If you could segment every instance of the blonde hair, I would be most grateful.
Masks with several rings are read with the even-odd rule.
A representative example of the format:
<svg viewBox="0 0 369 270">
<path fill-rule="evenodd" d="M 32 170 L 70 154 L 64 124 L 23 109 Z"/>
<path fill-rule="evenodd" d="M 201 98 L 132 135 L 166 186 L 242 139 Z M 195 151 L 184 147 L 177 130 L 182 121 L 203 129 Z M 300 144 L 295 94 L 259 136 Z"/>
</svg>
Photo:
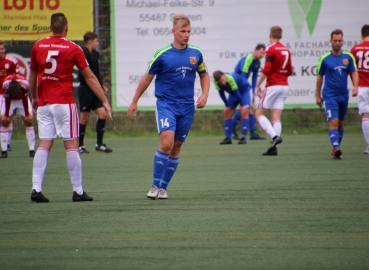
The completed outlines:
<svg viewBox="0 0 369 270">
<path fill-rule="evenodd" d="M 173 28 L 178 25 L 183 26 L 181 27 L 185 27 L 189 25 L 190 25 L 190 21 L 188 17 L 182 14 L 178 14 L 173 17 Z"/>
<path fill-rule="evenodd" d="M 271 26 L 270 33 L 272 37 L 272 38 L 277 39 L 281 39 L 282 37 L 282 28 L 279 26 L 273 26 L 272 28 Z"/>
</svg>

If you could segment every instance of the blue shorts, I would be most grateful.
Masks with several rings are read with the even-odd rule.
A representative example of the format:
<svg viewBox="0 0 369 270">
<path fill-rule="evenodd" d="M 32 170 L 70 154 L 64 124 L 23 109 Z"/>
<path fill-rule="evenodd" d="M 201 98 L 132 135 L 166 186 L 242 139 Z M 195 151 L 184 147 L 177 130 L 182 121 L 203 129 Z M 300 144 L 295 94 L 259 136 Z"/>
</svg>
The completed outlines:
<svg viewBox="0 0 369 270">
<path fill-rule="evenodd" d="M 232 108 L 232 110 L 236 109 L 237 106 L 241 104 L 240 101 L 237 96 L 229 94 L 228 99 L 228 104 L 231 110 Z M 241 94 L 242 101 L 244 105 L 248 108 L 250 107 L 251 98 L 250 97 L 250 91 L 246 91 L 245 93 Z"/>
<path fill-rule="evenodd" d="M 173 131 L 175 134 L 175 140 L 185 141 L 187 137 L 193 121 L 195 109 L 194 103 L 182 103 L 164 100 L 156 100 L 156 118 L 158 133 L 159 134 L 164 131 L 169 130 Z"/>
<path fill-rule="evenodd" d="M 346 115 L 348 107 L 348 102 L 349 98 L 347 94 L 347 96 L 339 95 L 341 96 L 328 96 L 330 97 L 323 96 L 324 106 L 326 114 L 327 121 L 329 121 L 333 119 L 345 120 Z"/>
</svg>

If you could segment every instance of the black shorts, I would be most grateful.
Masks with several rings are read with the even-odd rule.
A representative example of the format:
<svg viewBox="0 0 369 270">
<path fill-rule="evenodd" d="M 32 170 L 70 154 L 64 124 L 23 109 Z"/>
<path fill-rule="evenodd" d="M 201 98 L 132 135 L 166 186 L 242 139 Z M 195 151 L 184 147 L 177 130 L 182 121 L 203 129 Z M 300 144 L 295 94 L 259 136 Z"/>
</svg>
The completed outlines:
<svg viewBox="0 0 369 270">
<path fill-rule="evenodd" d="M 80 109 L 81 112 L 89 112 L 92 110 L 99 109 L 97 108 L 103 107 L 103 105 L 101 101 L 95 94 L 88 86 L 79 86 L 78 89 L 78 93 Z"/>
</svg>

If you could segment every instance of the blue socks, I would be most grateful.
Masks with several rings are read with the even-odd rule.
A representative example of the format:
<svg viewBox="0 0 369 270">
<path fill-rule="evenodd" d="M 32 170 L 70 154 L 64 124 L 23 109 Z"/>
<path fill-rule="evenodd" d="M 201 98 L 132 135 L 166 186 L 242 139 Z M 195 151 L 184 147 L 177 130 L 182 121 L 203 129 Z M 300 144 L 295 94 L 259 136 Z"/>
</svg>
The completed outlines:
<svg viewBox="0 0 369 270">
<path fill-rule="evenodd" d="M 340 142 L 339 144 L 340 140 L 340 135 L 338 130 L 336 129 L 332 129 L 334 130 L 329 130 L 328 134 L 332 145 L 333 149 L 335 148 L 339 148 Z M 343 134 L 343 131 L 342 132 Z"/>
<path fill-rule="evenodd" d="M 341 145 L 341 142 L 343 138 L 344 130 L 342 129 L 343 130 L 338 130 L 339 136 L 339 145 Z"/>
<path fill-rule="evenodd" d="M 249 119 L 243 119 L 241 120 L 242 126 L 242 137 L 246 137 L 248 130 L 249 123 Z"/>
<path fill-rule="evenodd" d="M 224 120 L 224 130 L 226 137 L 226 138 L 231 139 L 233 130 L 233 120 L 231 119 L 227 120 Z"/>
<path fill-rule="evenodd" d="M 179 158 L 180 157 L 176 158 L 169 157 L 166 170 L 165 170 L 164 174 L 160 183 L 160 188 L 167 189 L 167 187 L 173 176 L 178 166 L 179 162 Z"/>
<path fill-rule="evenodd" d="M 251 135 L 251 136 L 255 136 L 256 130 L 256 118 L 254 114 L 249 114 L 249 127 Z"/>
<path fill-rule="evenodd" d="M 169 154 L 166 154 L 158 150 L 157 150 L 154 157 L 153 172 L 153 184 L 151 185 L 159 187 L 160 186 L 160 182 L 167 167 L 168 160 L 169 156 Z"/>
<path fill-rule="evenodd" d="M 239 110 L 237 110 L 234 115 L 233 118 L 233 129 L 236 128 L 236 127 L 238 124 L 241 118 L 241 115 Z"/>
</svg>

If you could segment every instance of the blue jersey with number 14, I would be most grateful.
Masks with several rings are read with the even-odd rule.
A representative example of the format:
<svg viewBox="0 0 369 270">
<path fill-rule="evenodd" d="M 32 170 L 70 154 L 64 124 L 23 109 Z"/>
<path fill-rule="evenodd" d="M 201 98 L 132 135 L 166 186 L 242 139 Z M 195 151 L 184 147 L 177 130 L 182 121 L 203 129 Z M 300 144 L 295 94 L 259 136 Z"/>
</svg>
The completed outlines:
<svg viewBox="0 0 369 270">
<path fill-rule="evenodd" d="M 155 86 L 155 96 L 159 99 L 163 99 L 185 103 L 194 103 L 194 84 L 196 76 L 196 72 L 202 74 L 207 72 L 207 68 L 204 62 L 201 50 L 197 47 L 188 44 L 185 49 L 179 50 L 175 48 L 171 44 L 157 50 L 152 59 L 152 61 L 147 71 L 148 74 L 156 75 Z"/>
</svg>

